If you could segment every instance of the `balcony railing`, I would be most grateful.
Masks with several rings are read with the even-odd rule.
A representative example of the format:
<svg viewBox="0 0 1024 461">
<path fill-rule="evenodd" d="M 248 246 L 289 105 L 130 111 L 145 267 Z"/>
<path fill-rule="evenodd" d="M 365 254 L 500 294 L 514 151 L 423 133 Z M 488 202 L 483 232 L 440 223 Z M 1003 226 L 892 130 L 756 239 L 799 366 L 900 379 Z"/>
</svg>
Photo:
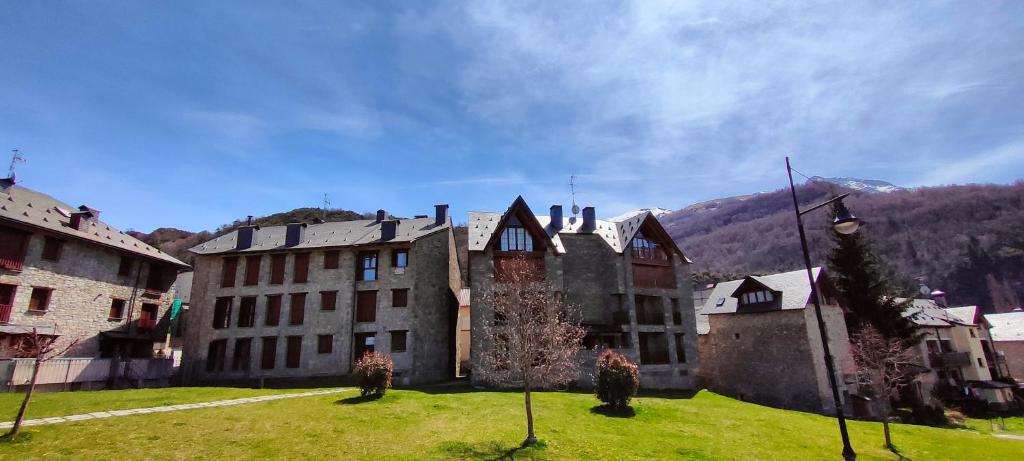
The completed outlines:
<svg viewBox="0 0 1024 461">
<path fill-rule="evenodd" d="M 24 259 L 20 258 L 0 257 L 0 268 L 13 271 L 21 271 L 23 268 Z"/>
<path fill-rule="evenodd" d="M 12 311 L 12 304 L 0 304 L 0 324 L 5 324 L 10 323 L 10 319 Z"/>
<path fill-rule="evenodd" d="M 632 265 L 633 271 L 633 282 L 635 286 L 641 287 L 664 288 L 676 288 L 677 286 L 673 265 L 658 265 L 636 264 Z"/>
<path fill-rule="evenodd" d="M 970 354 L 966 352 L 947 352 L 945 353 L 931 353 L 929 356 L 929 360 L 933 368 L 936 367 L 954 367 L 967 366 L 971 364 Z"/>
</svg>

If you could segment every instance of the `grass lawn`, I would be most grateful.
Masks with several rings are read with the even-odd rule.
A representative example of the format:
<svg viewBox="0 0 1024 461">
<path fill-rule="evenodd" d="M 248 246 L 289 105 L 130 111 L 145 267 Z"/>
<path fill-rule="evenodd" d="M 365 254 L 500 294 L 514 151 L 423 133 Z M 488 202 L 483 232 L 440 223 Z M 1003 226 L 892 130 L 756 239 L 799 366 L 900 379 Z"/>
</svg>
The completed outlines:
<svg viewBox="0 0 1024 461">
<path fill-rule="evenodd" d="M 968 419 L 964 424 L 969 428 L 984 433 L 1004 433 L 1024 436 L 1024 417 L 1008 417 L 1000 419 L 998 418 L 992 420 L 982 419 Z M 1000 430 L 1000 423 L 1005 427 Z"/>
<path fill-rule="evenodd" d="M 225 458 L 236 459 L 284 458 L 295 459 L 537 459 L 839 459 L 840 443 L 834 419 L 758 406 L 702 391 L 692 398 L 667 395 L 636 398 L 634 417 L 612 417 L 591 411 L 597 401 L 589 394 L 548 392 L 535 394 L 535 413 L 540 446 L 526 449 L 516 449 L 525 434 L 521 393 L 508 392 L 462 392 L 458 389 L 392 390 L 381 400 L 362 402 L 355 398 L 357 391 L 236 406 L 144 415 L 26 428 L 26 436 L 16 441 L 0 441 L 0 458 L 155 459 Z M 1001 439 L 979 431 L 893 425 L 894 440 L 903 456 L 915 460 L 1021 460 L 1024 453 L 1024 442 Z M 851 436 L 860 459 L 900 459 L 883 448 L 880 423 L 850 422 Z M 66 400 L 70 407 L 82 393 L 62 393 L 49 398 Z M 156 393 L 196 392 L 192 389 L 163 389 Z M 125 391 L 107 391 L 107 397 Z"/>
<path fill-rule="evenodd" d="M 58 392 L 35 392 L 28 408 L 26 419 L 61 416 L 109 410 L 128 409 L 202 402 L 293 392 L 303 392 L 309 389 L 282 390 L 217 387 L 181 387 L 175 388 L 104 391 Z M 0 421 L 14 421 L 25 394 L 20 393 L 0 393 Z"/>
</svg>

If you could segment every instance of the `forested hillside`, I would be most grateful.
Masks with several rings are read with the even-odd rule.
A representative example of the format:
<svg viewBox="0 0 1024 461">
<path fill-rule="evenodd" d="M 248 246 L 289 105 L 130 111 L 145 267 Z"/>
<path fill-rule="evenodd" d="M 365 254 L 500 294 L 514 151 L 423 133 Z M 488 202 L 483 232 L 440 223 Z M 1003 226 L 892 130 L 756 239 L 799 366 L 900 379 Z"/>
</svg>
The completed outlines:
<svg viewBox="0 0 1024 461">
<path fill-rule="evenodd" d="M 1017 306 L 1024 297 L 1024 182 L 1010 186 L 978 185 L 939 187 L 881 193 L 855 192 L 845 201 L 853 213 L 865 221 L 862 230 L 871 241 L 876 253 L 892 272 L 894 281 L 902 288 L 916 292 L 918 280 L 922 280 L 932 288 L 946 290 L 951 303 L 976 304 L 988 309 Z M 699 280 L 721 279 L 745 274 L 773 272 L 803 267 L 789 189 L 706 202 L 661 217 L 669 232 L 693 261 Z M 832 244 L 826 231 L 828 211 L 822 210 L 805 217 L 813 261 L 820 265 Z M 850 191 L 830 184 L 817 182 L 798 187 L 798 194 L 803 206 L 826 200 L 831 193 Z"/>
</svg>

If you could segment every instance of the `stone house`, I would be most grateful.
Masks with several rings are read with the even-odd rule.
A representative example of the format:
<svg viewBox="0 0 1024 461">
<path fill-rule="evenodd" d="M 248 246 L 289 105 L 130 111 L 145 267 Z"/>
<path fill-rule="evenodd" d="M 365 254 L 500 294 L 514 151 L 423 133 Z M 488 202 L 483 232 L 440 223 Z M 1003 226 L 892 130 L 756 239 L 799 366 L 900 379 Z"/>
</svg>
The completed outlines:
<svg viewBox="0 0 1024 461">
<path fill-rule="evenodd" d="M 445 205 L 437 205 L 434 218 L 386 219 L 386 212 L 379 210 L 376 219 L 263 227 L 247 225 L 190 249 L 197 255 L 184 340 L 185 350 L 183 367 L 187 382 L 243 382 L 263 379 L 338 376 L 349 374 L 355 361 L 369 350 L 389 353 L 394 361 L 396 384 L 414 384 L 438 381 L 454 376 L 455 326 L 458 309 L 456 295 L 461 287 L 451 222 Z"/>
<path fill-rule="evenodd" d="M 482 299 L 495 283 L 500 283 L 502 262 L 511 258 L 526 257 L 535 262 L 546 282 L 562 293 L 568 303 L 582 306 L 582 322 L 588 333 L 585 339 L 584 368 L 578 384 L 591 385 L 596 353 L 605 348 L 615 349 L 639 364 L 642 388 L 695 389 L 694 375 L 697 365 L 696 331 L 688 260 L 649 210 L 617 221 L 597 220 L 594 207 L 583 208 L 581 218 L 564 218 L 561 205 L 551 206 L 549 216 L 535 215 L 522 197 L 518 197 L 505 212 L 469 212 L 468 228 L 471 298 L 471 361 L 474 367 L 490 348 L 489 342 L 479 334 L 484 317 L 492 314 Z"/>
<path fill-rule="evenodd" d="M 1024 383 L 1024 310 L 1017 308 L 1008 313 L 988 314 L 983 316 L 989 326 L 989 330 L 994 349 L 996 350 L 997 374 L 1014 378 L 1019 383 Z"/>
<path fill-rule="evenodd" d="M 698 314 L 700 338 L 701 379 L 710 390 L 739 399 L 776 407 L 828 414 L 835 412 L 834 400 L 826 370 L 824 355 L 810 286 L 805 269 L 763 276 L 752 276 L 717 284 Z M 814 267 L 813 272 L 819 292 L 822 310 L 844 409 L 851 409 L 850 394 L 855 391 L 855 367 L 850 351 L 846 325 L 842 309 L 836 299 L 835 290 L 823 269 Z"/>
<path fill-rule="evenodd" d="M 943 292 L 935 292 L 932 299 L 913 299 L 905 314 L 918 325 L 922 340 L 916 351 L 925 370 L 915 381 L 913 390 L 920 401 L 930 403 L 941 388 L 952 389 L 957 394 L 971 393 L 997 407 L 1004 406 L 1012 400 L 1011 385 L 992 380 L 998 376 L 998 357 L 984 320 L 976 306 L 945 307 Z"/>
<path fill-rule="evenodd" d="M 150 357 L 163 347 L 168 320 L 169 308 L 174 298 L 172 285 L 178 272 L 188 268 L 186 264 L 100 221 L 100 211 L 87 206 L 73 207 L 42 193 L 15 184 L 11 178 L 0 179 L 0 357 L 12 357 L 11 346 L 17 338 L 34 328 L 42 334 L 59 336 L 58 345 L 76 338 L 79 342 L 65 354 L 72 357 Z"/>
</svg>

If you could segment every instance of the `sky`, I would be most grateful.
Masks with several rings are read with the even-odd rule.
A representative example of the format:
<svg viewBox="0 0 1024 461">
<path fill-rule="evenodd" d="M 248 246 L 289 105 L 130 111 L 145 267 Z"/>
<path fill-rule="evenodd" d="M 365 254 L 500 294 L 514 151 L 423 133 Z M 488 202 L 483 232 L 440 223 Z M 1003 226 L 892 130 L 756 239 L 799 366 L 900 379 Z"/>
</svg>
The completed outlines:
<svg viewBox="0 0 1024 461">
<path fill-rule="evenodd" d="M 502 211 L 521 193 L 538 213 L 557 203 L 571 205 L 569 177 L 575 174 L 576 202 L 605 218 L 639 207 L 678 208 L 709 199 L 786 187 L 785 155 L 805 174 L 886 180 L 907 187 L 979 182 L 1012 183 L 1024 177 L 1024 1 L 823 2 L 557 1 L 491 2 L 190 2 L 0 2 L 0 164 L 6 166 L 10 149 L 19 149 L 28 162 L 16 166 L 19 183 L 67 202 L 102 209 L 104 220 L 118 227 L 148 231 L 161 226 L 203 231 L 237 219 L 321 204 L 363 212 L 382 208 L 399 217 L 433 213 L 433 204 L 449 203 L 455 222 L 466 222 L 466 211 Z"/>
</svg>

